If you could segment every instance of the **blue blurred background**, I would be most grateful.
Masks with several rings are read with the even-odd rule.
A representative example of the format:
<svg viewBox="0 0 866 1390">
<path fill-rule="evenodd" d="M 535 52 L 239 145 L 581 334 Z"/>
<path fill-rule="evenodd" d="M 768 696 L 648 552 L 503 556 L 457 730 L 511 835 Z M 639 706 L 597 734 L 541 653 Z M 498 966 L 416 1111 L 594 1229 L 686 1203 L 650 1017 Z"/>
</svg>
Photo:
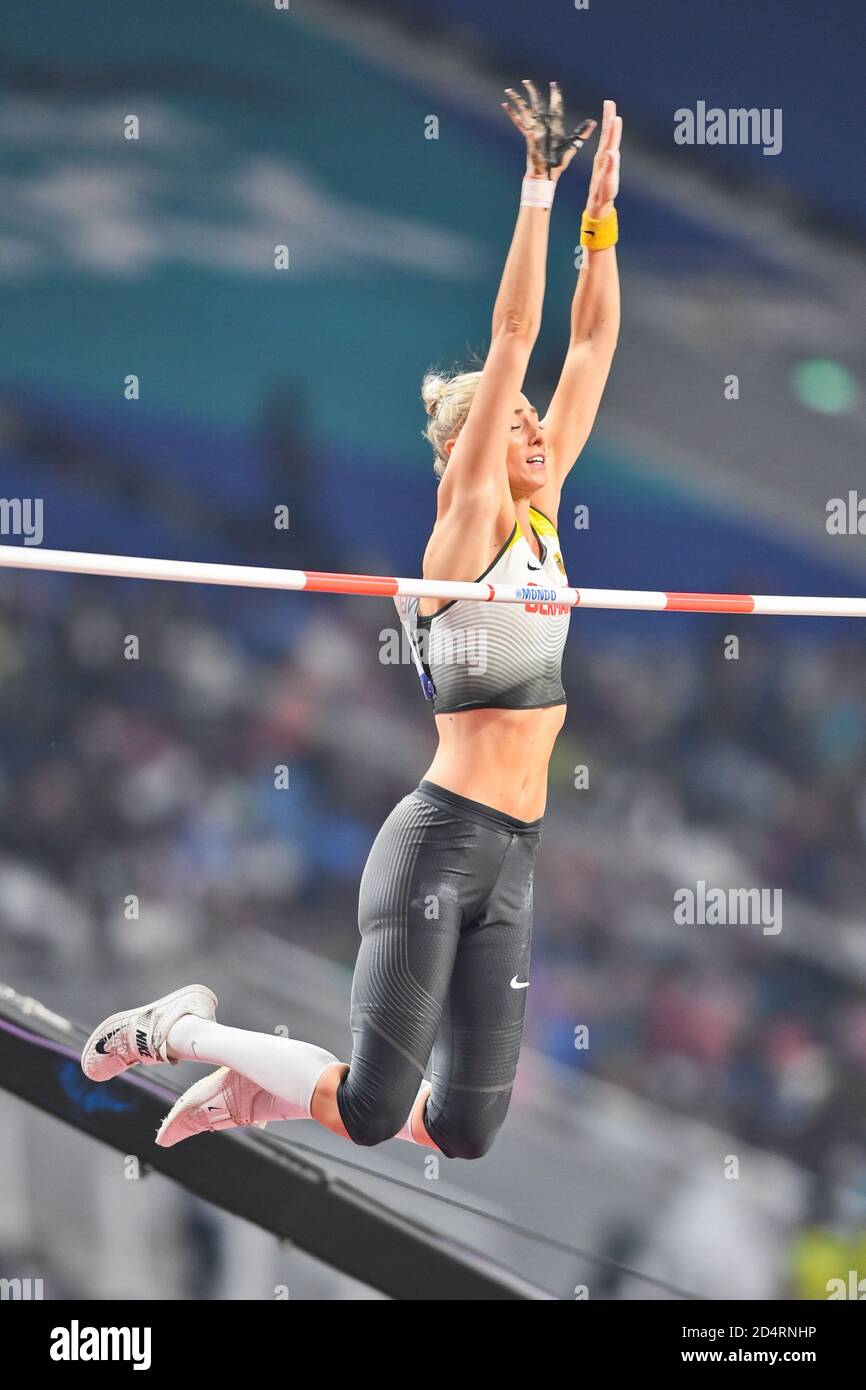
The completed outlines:
<svg viewBox="0 0 866 1390">
<path fill-rule="evenodd" d="M 242 0 L 187 0 L 128 8 L 77 0 L 39 8 L 8 0 L 0 60 L 0 479 L 4 498 L 43 498 L 46 547 L 387 574 L 416 574 L 435 509 L 435 488 L 418 391 L 424 369 L 482 352 L 517 202 L 522 155 L 498 106 L 503 85 L 558 77 L 575 121 L 614 96 L 625 121 L 620 218 L 623 334 L 598 423 L 564 496 L 560 533 L 575 585 L 807 594 L 866 593 L 864 536 L 828 534 L 827 501 L 863 486 L 865 190 L 858 171 L 864 13 L 855 3 L 696 7 L 683 0 L 603 5 L 464 0 L 364 4 L 294 0 L 289 12 Z M 826 1279 L 866 1264 L 866 944 L 866 661 L 861 627 L 836 621 L 575 613 L 566 657 L 569 720 L 556 751 L 536 894 L 537 922 L 526 1053 L 511 1121 L 483 1168 L 448 1163 L 442 1185 L 712 1297 L 826 1297 Z M 411 667 L 392 669 L 380 657 L 395 615 L 389 602 L 7 573 L 0 579 L 0 978 L 83 1021 L 202 973 L 220 992 L 226 1021 L 309 1036 L 346 1055 L 359 874 L 380 821 L 426 769 L 434 730 Z M 2 1097 L 0 1272 L 44 1271 L 53 1295 L 124 1296 L 118 1233 L 149 1238 L 164 1297 L 267 1297 L 290 1261 L 293 1297 L 358 1298 L 367 1292 L 152 1179 L 135 1199 L 82 1139 L 74 1209 L 51 1186 L 79 1141 Z M 560 185 L 552 227 L 545 320 L 526 390 L 542 411 L 562 365 L 587 157 Z M 784 930 L 675 926 L 672 891 L 695 881 L 783 889 Z M 782 109 L 783 149 L 676 145 L 674 112 L 697 105 Z M 647 1296 L 644 1287 L 462 1222 L 455 1229 L 565 1296 L 581 1282 L 597 1297 Z M 416 1158 L 392 1144 L 372 1164 L 406 1175 Z M 289 270 L 274 270 L 275 245 L 289 246 Z M 741 1179 L 724 1179 L 729 1154 L 741 1157 Z M 123 398 L 127 375 L 140 378 L 140 400 Z M 139 637 L 139 660 L 123 659 L 127 635 Z M 140 139 L 122 138 L 128 115 L 139 117 Z"/>
</svg>

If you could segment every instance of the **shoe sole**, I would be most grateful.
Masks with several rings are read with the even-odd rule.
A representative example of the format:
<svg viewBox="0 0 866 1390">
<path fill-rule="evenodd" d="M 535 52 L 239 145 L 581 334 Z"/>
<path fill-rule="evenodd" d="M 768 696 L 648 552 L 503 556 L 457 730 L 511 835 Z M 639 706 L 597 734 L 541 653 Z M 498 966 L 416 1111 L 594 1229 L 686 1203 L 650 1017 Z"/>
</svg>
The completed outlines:
<svg viewBox="0 0 866 1390">
<path fill-rule="evenodd" d="M 120 1023 L 134 1013 L 139 1013 L 162 1007 L 190 993 L 198 993 L 208 996 L 213 1002 L 214 1014 L 218 1005 L 218 1000 L 214 992 L 207 987 L 199 984 L 194 984 L 179 989 L 146 1005 L 120 1011 L 104 1019 L 92 1033 L 82 1051 L 81 1058 L 81 1068 L 90 1080 L 98 1081 L 100 1078 L 89 1076 L 85 1068 L 85 1061 L 101 1035 L 108 1031 L 114 1025 Z M 129 1063 L 106 1080 L 139 1063 Z"/>
</svg>

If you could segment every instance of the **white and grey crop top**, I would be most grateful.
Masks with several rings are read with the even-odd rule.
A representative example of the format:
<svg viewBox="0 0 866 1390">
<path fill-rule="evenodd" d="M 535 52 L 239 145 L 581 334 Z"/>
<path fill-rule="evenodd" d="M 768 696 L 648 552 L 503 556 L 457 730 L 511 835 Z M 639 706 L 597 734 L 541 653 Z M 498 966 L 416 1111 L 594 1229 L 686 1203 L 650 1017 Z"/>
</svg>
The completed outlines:
<svg viewBox="0 0 866 1390">
<path fill-rule="evenodd" d="M 430 617 L 418 616 L 418 600 L 400 600 L 397 605 L 412 646 L 422 685 L 437 714 L 488 708 L 535 709 L 567 703 L 561 676 L 562 656 L 570 622 L 571 606 L 554 602 L 489 604 L 454 599 Z M 540 512 L 531 507 L 529 521 L 540 544 L 541 560 L 536 556 L 517 521 L 508 540 L 480 579 L 520 587 L 564 588 L 568 584 L 555 526 Z"/>
</svg>

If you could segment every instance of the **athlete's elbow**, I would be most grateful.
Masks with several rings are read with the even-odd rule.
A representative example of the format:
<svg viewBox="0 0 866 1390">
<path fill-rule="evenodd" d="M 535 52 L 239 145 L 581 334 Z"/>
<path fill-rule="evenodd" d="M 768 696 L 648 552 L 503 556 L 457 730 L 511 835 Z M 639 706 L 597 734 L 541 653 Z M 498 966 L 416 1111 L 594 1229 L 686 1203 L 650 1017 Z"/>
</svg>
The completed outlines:
<svg viewBox="0 0 866 1390">
<path fill-rule="evenodd" d="M 606 321 L 600 325 L 594 336 L 598 343 L 600 350 L 606 353 L 612 358 L 617 347 L 620 329 L 620 321 L 618 317 Z"/>
<path fill-rule="evenodd" d="M 492 342 L 500 341 L 514 344 L 532 346 L 537 339 L 540 330 L 541 320 L 539 316 L 515 308 L 500 311 L 494 315 L 492 327 Z"/>
<path fill-rule="evenodd" d="M 566 356 L 566 365 L 583 374 L 592 371 L 602 371 L 605 375 L 609 369 L 616 351 L 618 340 L 618 324 L 600 327 L 582 337 L 572 336 Z"/>
<path fill-rule="evenodd" d="M 618 310 L 602 314 L 593 328 L 591 338 L 598 351 L 607 353 L 611 358 L 616 350 L 620 329 L 621 319 Z"/>
</svg>

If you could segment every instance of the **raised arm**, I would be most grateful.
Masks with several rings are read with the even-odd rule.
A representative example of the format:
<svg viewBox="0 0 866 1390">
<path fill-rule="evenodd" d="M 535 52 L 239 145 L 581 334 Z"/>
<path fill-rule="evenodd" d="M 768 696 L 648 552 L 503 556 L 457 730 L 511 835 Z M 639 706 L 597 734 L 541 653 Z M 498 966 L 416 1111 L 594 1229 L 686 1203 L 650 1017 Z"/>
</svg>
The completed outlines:
<svg viewBox="0 0 866 1390">
<path fill-rule="evenodd" d="M 614 101 L 605 101 L 602 128 L 588 195 L 581 239 L 585 249 L 571 309 L 570 339 L 561 375 L 543 424 L 553 463 L 553 473 L 537 503 L 549 516 L 556 513 L 562 484 L 585 444 L 595 420 L 616 347 L 620 321 L 620 296 L 615 244 L 593 249 L 594 237 L 605 243 L 615 232 L 614 200 L 619 188 L 619 150 L 622 126 Z"/>
<path fill-rule="evenodd" d="M 504 108 L 527 142 L 527 166 L 516 225 L 493 311 L 490 348 L 467 420 L 450 449 L 448 465 L 439 489 L 439 517 L 457 501 L 495 509 L 509 499 L 506 458 L 515 400 L 522 385 L 540 326 L 544 292 L 550 209 L 555 183 L 596 123 L 587 121 L 567 140 L 562 130 L 562 101 L 556 83 L 551 83 L 549 107 L 546 113 L 532 83 L 524 80 L 528 101 L 510 88 Z"/>
</svg>

